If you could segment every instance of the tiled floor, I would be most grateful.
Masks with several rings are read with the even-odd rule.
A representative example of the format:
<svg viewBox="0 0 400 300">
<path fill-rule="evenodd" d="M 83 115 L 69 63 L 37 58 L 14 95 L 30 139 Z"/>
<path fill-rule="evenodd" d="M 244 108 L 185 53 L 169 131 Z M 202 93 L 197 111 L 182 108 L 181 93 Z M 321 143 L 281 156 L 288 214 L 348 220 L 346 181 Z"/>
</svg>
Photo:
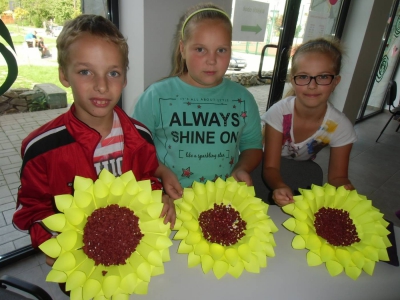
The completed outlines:
<svg viewBox="0 0 400 300">
<path fill-rule="evenodd" d="M 393 213 L 400 209 L 400 131 L 396 134 L 397 122 L 392 121 L 380 139 L 378 144 L 374 142 L 390 116 L 387 112 L 355 125 L 358 139 L 354 146 L 352 151 L 349 171 L 350 177 L 358 192 L 367 196 L 373 201 L 373 205 L 381 210 L 387 219 L 393 221 L 395 225 L 400 227 L 400 221 Z M 20 153 L 20 145 L 22 140 L 29 132 L 53 118 L 66 111 L 66 109 L 60 109 L 39 112 L 0 116 L 0 255 L 29 244 L 29 237 L 15 230 L 10 222 L 15 208 L 16 195 L 19 184 L 19 170 L 21 162 Z M 0 275 L 5 274 L 13 275 L 39 285 L 46 289 L 55 299 L 69 299 L 61 293 L 57 285 L 45 282 L 45 278 L 50 269 L 44 262 L 44 258 L 42 254 L 37 254 L 0 270 Z M 266 86 L 249 88 L 259 103 L 260 113 L 264 113 L 268 90 Z M 329 154 L 329 149 L 324 149 L 318 156 L 316 160 L 322 167 L 326 179 Z"/>
</svg>

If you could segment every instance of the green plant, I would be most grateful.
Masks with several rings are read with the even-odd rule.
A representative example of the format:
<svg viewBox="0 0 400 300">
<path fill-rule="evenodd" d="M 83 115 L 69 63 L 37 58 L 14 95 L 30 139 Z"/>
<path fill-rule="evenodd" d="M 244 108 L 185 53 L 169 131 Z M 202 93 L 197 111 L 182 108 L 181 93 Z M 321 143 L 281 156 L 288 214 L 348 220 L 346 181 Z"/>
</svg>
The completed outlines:
<svg viewBox="0 0 400 300">
<path fill-rule="evenodd" d="M 2 85 L 0 87 L 0 95 L 4 94 L 12 85 L 16 79 L 18 75 L 18 67 L 17 62 L 14 56 L 10 50 L 2 43 L 0 43 L 0 52 L 3 56 L 7 64 L 8 70 L 6 78 Z M 12 49 L 15 53 L 15 49 L 9 31 L 1 19 L 0 21 L 0 35 L 8 44 Z"/>
<path fill-rule="evenodd" d="M 43 96 L 36 98 L 35 98 L 28 103 L 28 110 L 29 112 L 45 110 L 49 109 L 49 108 L 46 97 L 44 94 Z"/>
</svg>

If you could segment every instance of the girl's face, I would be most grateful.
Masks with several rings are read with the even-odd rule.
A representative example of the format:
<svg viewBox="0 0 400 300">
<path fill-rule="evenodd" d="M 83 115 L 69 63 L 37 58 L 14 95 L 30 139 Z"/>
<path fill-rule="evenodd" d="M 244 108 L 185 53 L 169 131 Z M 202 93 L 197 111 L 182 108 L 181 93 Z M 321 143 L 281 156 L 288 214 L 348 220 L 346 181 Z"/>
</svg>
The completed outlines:
<svg viewBox="0 0 400 300">
<path fill-rule="evenodd" d="M 321 106 L 326 106 L 329 97 L 340 81 L 340 76 L 336 76 L 333 80 L 330 85 L 318 85 L 314 79 L 307 85 L 302 86 L 296 85 L 293 78 L 290 80 L 295 91 L 297 101 L 302 105 L 309 108 Z M 295 74 L 292 76 L 303 75 L 313 76 L 322 75 L 337 75 L 335 72 L 334 63 L 330 56 L 326 54 L 315 52 L 301 54 L 297 57 L 295 62 L 296 70 Z"/>
<path fill-rule="evenodd" d="M 184 43 L 180 41 L 180 49 L 182 56 L 186 61 L 188 72 L 180 77 L 182 80 L 191 85 L 198 87 L 207 88 L 216 86 L 220 84 L 229 65 L 231 54 L 231 33 L 224 21 L 210 19 L 201 21 L 193 25 L 190 38 Z"/>
</svg>

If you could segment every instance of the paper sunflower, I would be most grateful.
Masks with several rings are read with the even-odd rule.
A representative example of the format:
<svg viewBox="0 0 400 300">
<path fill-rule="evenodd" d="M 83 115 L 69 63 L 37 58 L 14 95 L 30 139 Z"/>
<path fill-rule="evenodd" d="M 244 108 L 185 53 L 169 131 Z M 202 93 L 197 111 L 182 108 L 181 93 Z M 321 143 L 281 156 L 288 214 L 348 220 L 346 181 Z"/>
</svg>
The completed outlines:
<svg viewBox="0 0 400 300">
<path fill-rule="evenodd" d="M 325 263 L 330 275 L 335 276 L 339 274 L 344 270 L 348 277 L 356 280 L 363 270 L 368 274 L 372 276 L 376 261 L 389 261 L 387 249 L 391 244 L 387 236 L 390 232 L 386 228 L 388 224 L 383 218 L 383 214 L 376 208 L 372 206 L 372 201 L 363 196 L 358 194 L 356 190 L 349 191 L 342 187 L 336 188 L 326 183 L 323 187 L 314 185 L 311 190 L 299 189 L 301 195 L 294 197 L 294 203 L 282 207 L 283 211 L 293 216 L 284 222 L 283 226 L 297 234 L 292 241 L 292 248 L 297 249 L 308 249 L 307 262 L 309 266 L 315 266 Z"/>
<path fill-rule="evenodd" d="M 57 258 L 46 280 L 53 282 L 66 282 L 66 290 L 71 292 L 71 299 L 128 299 L 131 293 L 146 294 L 151 276 L 155 276 L 164 273 L 164 267 L 163 262 L 169 261 L 169 247 L 173 244 L 169 238 L 170 231 L 169 224 L 165 224 L 159 217 L 163 206 L 161 190 L 152 191 L 150 180 L 137 181 L 131 171 L 117 178 L 104 169 L 94 183 L 91 179 L 76 176 L 74 182 L 74 195 L 60 195 L 55 197 L 56 206 L 61 213 L 55 214 L 42 221 L 50 230 L 61 233 L 40 245 L 40 249 L 50 257 Z"/>
<path fill-rule="evenodd" d="M 269 205 L 264 203 L 260 199 L 255 197 L 254 188 L 246 186 L 244 182 L 238 182 L 232 176 L 225 181 L 219 178 L 214 182 L 210 181 L 204 183 L 194 182 L 191 188 L 184 189 L 182 198 L 175 201 L 177 213 L 177 221 L 174 229 L 178 230 L 173 239 L 181 240 L 177 253 L 188 253 L 188 266 L 193 267 L 201 263 L 203 272 L 207 273 L 212 269 L 215 275 L 219 279 L 228 273 L 237 278 L 246 270 L 253 273 L 259 273 L 261 268 L 267 267 L 267 256 L 274 257 L 275 253 L 273 247 L 276 246 L 273 235 L 278 229 L 267 214 Z"/>
</svg>

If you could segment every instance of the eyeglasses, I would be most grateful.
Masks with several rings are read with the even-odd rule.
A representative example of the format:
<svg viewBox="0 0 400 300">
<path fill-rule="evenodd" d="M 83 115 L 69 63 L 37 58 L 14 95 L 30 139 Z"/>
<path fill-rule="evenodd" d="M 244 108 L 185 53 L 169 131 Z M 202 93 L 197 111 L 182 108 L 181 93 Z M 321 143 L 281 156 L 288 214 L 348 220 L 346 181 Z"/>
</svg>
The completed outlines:
<svg viewBox="0 0 400 300">
<path fill-rule="evenodd" d="M 315 76 L 303 75 L 295 75 L 297 76 L 293 76 L 294 81 L 296 85 L 303 86 L 307 85 L 311 83 L 312 79 L 314 79 L 317 85 L 329 85 L 331 84 L 333 80 L 337 75 L 319 75 Z"/>
</svg>

